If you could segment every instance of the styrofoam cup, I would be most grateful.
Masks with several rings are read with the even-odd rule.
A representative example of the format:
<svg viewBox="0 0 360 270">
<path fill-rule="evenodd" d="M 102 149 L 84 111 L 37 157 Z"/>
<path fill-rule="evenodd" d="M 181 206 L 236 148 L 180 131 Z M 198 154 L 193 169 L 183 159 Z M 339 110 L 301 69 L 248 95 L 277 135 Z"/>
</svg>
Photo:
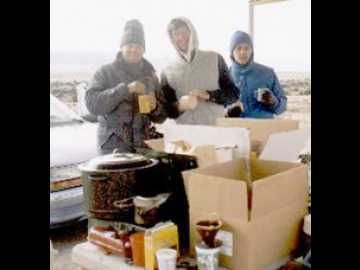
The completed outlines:
<svg viewBox="0 0 360 270">
<path fill-rule="evenodd" d="M 172 249 L 159 249 L 156 254 L 157 259 L 158 263 L 158 269 L 161 270 L 176 270 L 177 252 L 176 250 Z"/>
<path fill-rule="evenodd" d="M 220 246 L 215 248 L 204 248 L 202 244 L 196 246 L 197 262 L 199 270 L 218 270 L 219 264 L 219 260 Z"/>
</svg>

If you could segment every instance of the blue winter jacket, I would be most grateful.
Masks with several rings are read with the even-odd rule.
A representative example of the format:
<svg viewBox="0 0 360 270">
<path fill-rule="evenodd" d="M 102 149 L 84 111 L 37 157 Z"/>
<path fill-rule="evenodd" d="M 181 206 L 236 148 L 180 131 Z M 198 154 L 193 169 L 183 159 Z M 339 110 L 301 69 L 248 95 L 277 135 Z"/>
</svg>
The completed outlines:
<svg viewBox="0 0 360 270">
<path fill-rule="evenodd" d="M 232 38 L 230 46 L 231 59 L 233 64 L 230 68 L 230 72 L 237 88 L 241 90 L 240 99 L 244 106 L 244 111 L 239 117 L 260 118 L 274 118 L 274 114 L 279 115 L 286 111 L 287 107 L 287 98 L 274 71 L 270 68 L 263 65 L 258 64 L 253 61 L 253 54 L 248 64 L 244 66 L 239 65 L 234 59 L 233 52 L 236 45 L 244 42 L 248 44 L 253 48 L 252 42 L 249 36 L 243 32 L 237 31 Z M 274 97 L 278 99 L 278 104 L 272 107 L 268 107 L 256 100 L 255 91 L 260 88 L 267 88 L 271 90 Z"/>
</svg>

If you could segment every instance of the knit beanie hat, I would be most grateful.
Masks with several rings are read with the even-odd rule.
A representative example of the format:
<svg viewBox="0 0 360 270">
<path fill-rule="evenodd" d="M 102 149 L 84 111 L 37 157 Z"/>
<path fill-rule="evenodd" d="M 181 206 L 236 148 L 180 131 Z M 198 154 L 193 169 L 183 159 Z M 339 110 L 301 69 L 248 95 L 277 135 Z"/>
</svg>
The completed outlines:
<svg viewBox="0 0 360 270">
<path fill-rule="evenodd" d="M 120 46 L 122 46 L 130 43 L 133 44 L 141 44 L 145 46 L 145 40 L 143 27 L 141 23 L 137 19 L 133 19 L 126 22 L 122 37 Z"/>
<path fill-rule="evenodd" d="M 253 43 L 251 38 L 247 33 L 240 31 L 236 31 L 232 37 L 230 43 L 229 50 L 230 48 L 230 55 L 232 60 L 235 61 L 233 54 L 235 47 L 239 44 L 245 43 L 249 45 L 251 47 L 252 51 L 252 55 L 249 61 L 250 63 L 254 58 L 254 48 Z"/>
</svg>

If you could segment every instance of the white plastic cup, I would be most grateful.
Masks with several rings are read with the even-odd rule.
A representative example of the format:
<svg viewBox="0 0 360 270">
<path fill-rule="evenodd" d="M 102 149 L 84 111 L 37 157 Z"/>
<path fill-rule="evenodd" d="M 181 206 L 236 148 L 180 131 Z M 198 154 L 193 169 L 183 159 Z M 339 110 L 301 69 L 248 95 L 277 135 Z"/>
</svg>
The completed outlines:
<svg viewBox="0 0 360 270">
<path fill-rule="evenodd" d="M 177 251 L 173 249 L 159 249 L 156 254 L 157 259 L 158 263 L 158 269 L 161 270 L 176 270 L 176 268 L 177 262 L 176 264 L 177 258 Z"/>
</svg>

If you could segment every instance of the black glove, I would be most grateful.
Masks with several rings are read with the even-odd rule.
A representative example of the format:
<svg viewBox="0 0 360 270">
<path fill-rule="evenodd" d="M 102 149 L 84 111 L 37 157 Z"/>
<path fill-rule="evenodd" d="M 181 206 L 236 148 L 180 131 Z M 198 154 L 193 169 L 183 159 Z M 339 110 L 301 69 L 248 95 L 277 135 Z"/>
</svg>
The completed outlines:
<svg viewBox="0 0 360 270">
<path fill-rule="evenodd" d="M 230 107 L 227 109 L 227 113 L 226 116 L 230 118 L 240 117 L 240 116 L 243 112 L 242 108 L 237 104 L 234 104 L 234 105 Z"/>
<path fill-rule="evenodd" d="M 262 96 L 262 103 L 267 106 L 270 107 L 271 107 L 278 104 L 278 100 L 277 99 L 270 90 L 268 90 L 264 92 Z"/>
</svg>

